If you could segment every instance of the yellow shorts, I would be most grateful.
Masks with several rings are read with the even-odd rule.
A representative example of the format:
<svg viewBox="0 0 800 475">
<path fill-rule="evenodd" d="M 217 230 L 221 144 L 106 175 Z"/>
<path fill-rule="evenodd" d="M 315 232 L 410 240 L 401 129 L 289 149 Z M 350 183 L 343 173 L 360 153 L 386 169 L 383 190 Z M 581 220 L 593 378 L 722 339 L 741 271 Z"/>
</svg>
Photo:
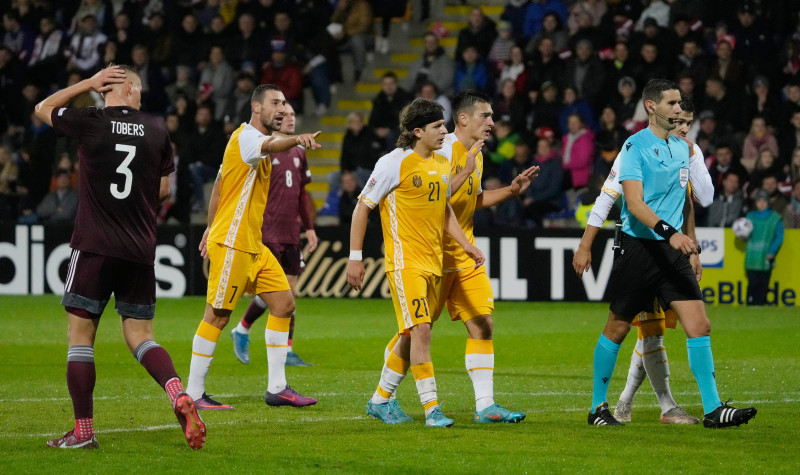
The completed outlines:
<svg viewBox="0 0 800 475">
<path fill-rule="evenodd" d="M 245 292 L 253 294 L 289 290 L 290 286 L 282 268 L 268 248 L 264 247 L 260 254 L 253 254 L 233 249 L 218 243 L 209 242 L 207 247 L 210 261 L 207 295 L 207 303 L 216 309 L 234 310 L 239 299 Z"/>
<path fill-rule="evenodd" d="M 493 290 L 484 266 L 475 269 L 471 268 L 445 273 L 441 280 L 438 296 L 439 303 L 433 317 L 433 321 L 437 321 L 446 303 L 446 305 L 452 321 L 460 320 L 465 321 L 481 315 L 492 315 L 494 306 Z"/>
<path fill-rule="evenodd" d="M 640 325 L 640 322 L 661 320 L 665 320 L 665 328 L 677 329 L 677 318 L 675 314 L 672 310 L 663 311 L 657 299 L 654 302 L 652 312 L 641 312 L 636 316 L 632 322 L 632 325 L 636 326 Z"/>
<path fill-rule="evenodd" d="M 436 290 L 442 277 L 428 272 L 415 269 L 402 269 L 386 273 L 398 323 L 399 333 L 407 335 L 409 329 L 421 323 L 431 323 L 431 312 L 436 308 L 437 296 Z"/>
</svg>

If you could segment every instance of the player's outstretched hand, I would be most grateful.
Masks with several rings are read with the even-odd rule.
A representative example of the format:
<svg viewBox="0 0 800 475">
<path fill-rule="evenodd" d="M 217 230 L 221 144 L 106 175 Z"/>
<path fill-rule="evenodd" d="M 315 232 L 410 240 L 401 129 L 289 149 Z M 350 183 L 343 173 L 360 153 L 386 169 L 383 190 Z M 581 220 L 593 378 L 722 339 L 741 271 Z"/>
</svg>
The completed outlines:
<svg viewBox="0 0 800 475">
<path fill-rule="evenodd" d="M 203 259 L 207 259 L 208 257 L 207 246 L 207 240 L 209 233 L 209 228 L 207 227 L 204 232 L 199 245 L 198 247 L 200 254 Z"/>
<path fill-rule="evenodd" d="M 481 139 L 475 142 L 468 152 L 466 161 L 464 169 L 461 171 L 468 175 L 472 173 L 475 169 L 477 164 L 477 156 L 481 151 L 485 143 L 483 139 Z"/>
<path fill-rule="evenodd" d="M 349 285 L 355 290 L 360 291 L 362 286 L 365 274 L 365 270 L 363 262 L 361 261 L 350 260 L 347 267 L 347 280 Z"/>
<path fill-rule="evenodd" d="M 690 256 L 690 264 L 695 274 L 697 282 L 701 281 L 702 275 L 702 263 L 701 265 L 699 254 L 694 254 Z"/>
<path fill-rule="evenodd" d="M 297 144 L 302 146 L 306 149 L 316 149 L 321 148 L 321 145 L 316 142 L 316 138 L 321 134 L 321 131 L 318 131 L 312 134 L 301 134 L 296 136 L 296 140 Z"/>
<path fill-rule="evenodd" d="M 518 196 L 525 192 L 530 184 L 538 175 L 540 168 L 539 166 L 532 166 L 515 177 L 511 184 L 511 190 L 514 195 Z"/>
<path fill-rule="evenodd" d="M 306 231 L 306 237 L 308 242 L 305 248 L 305 252 L 311 253 L 317 248 L 318 244 L 318 238 L 314 230 L 312 229 Z"/>
<path fill-rule="evenodd" d="M 669 243 L 673 249 L 677 250 L 685 254 L 697 254 L 697 249 L 695 244 L 693 240 L 687 236 L 679 233 L 675 233 L 669 238 Z"/>
<path fill-rule="evenodd" d="M 467 254 L 475 261 L 475 270 L 485 263 L 485 257 L 479 248 L 471 244 L 464 249 Z"/>
<path fill-rule="evenodd" d="M 575 271 L 578 277 L 581 278 L 584 272 L 588 272 L 591 266 L 591 251 L 590 249 L 579 246 L 577 250 L 575 251 L 572 264 Z"/>
<path fill-rule="evenodd" d="M 111 90 L 114 84 L 120 84 L 125 81 L 126 73 L 121 67 L 112 65 L 95 73 L 90 79 L 90 85 L 94 91 L 102 94 Z"/>
</svg>

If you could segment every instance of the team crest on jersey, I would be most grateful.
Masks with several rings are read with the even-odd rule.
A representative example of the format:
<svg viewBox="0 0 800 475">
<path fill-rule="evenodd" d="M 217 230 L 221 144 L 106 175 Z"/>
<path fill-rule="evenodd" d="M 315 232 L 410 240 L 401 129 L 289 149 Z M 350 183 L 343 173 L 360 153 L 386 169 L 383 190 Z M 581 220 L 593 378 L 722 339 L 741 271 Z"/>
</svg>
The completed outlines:
<svg viewBox="0 0 800 475">
<path fill-rule="evenodd" d="M 442 174 L 444 175 L 441 175 L 443 182 L 446 186 L 448 183 L 449 179 L 448 175 Z"/>
<path fill-rule="evenodd" d="M 463 166 L 459 164 L 456 167 L 456 171 L 455 173 L 457 174 L 463 170 Z"/>
<path fill-rule="evenodd" d="M 300 167 L 300 159 L 298 157 L 294 157 L 294 159 L 293 159 L 295 167 L 298 168 Z"/>
<path fill-rule="evenodd" d="M 679 175 L 680 182 L 680 186 L 684 189 L 687 185 L 689 180 L 689 168 L 680 168 Z"/>
<path fill-rule="evenodd" d="M 422 179 L 420 176 L 416 175 L 414 175 L 412 179 L 412 182 L 414 186 L 418 188 L 421 187 L 422 183 Z"/>
</svg>

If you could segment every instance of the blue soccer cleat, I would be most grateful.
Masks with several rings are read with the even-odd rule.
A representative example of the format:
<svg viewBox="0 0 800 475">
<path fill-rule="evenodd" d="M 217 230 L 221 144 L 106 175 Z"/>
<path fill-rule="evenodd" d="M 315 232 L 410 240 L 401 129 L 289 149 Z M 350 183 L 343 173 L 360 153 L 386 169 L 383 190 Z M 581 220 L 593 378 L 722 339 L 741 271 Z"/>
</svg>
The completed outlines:
<svg viewBox="0 0 800 475">
<path fill-rule="evenodd" d="M 398 418 L 389 402 L 385 403 L 374 403 L 370 400 L 366 406 L 366 414 L 387 424 L 398 424 L 406 422 Z"/>
<path fill-rule="evenodd" d="M 388 403 L 390 411 L 394 414 L 396 420 L 397 420 L 401 423 L 413 421 L 413 419 L 404 412 L 400 406 L 396 399 L 390 399 L 389 403 Z"/>
<path fill-rule="evenodd" d="M 250 363 L 249 345 L 250 345 L 249 335 L 241 333 L 234 328 L 231 332 L 231 337 L 233 341 L 233 346 L 234 354 L 241 363 L 246 364 Z"/>
<path fill-rule="evenodd" d="M 450 427 L 454 425 L 454 420 L 449 418 L 442 413 L 441 409 L 437 406 L 430 414 L 426 416 L 426 427 Z"/>
<path fill-rule="evenodd" d="M 313 366 L 313 365 L 304 361 L 300 356 L 290 350 L 287 354 L 286 362 L 286 366 Z"/>
<path fill-rule="evenodd" d="M 525 419 L 526 414 L 522 412 L 509 411 L 496 403 L 480 411 L 475 411 L 475 421 L 478 423 L 495 423 L 499 422 L 512 423 L 518 423 Z"/>
</svg>

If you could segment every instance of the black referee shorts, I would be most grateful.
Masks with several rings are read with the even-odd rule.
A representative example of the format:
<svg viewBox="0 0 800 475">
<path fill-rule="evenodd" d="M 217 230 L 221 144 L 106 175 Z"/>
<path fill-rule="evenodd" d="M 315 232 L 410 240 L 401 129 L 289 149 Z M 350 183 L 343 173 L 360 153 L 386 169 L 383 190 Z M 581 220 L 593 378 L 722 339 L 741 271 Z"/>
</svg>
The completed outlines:
<svg viewBox="0 0 800 475">
<path fill-rule="evenodd" d="M 621 318 L 630 321 L 641 311 L 652 311 L 653 299 L 658 297 L 661 307 L 666 310 L 673 301 L 702 300 L 702 295 L 696 278 L 689 261 L 689 255 L 685 255 L 671 247 L 667 241 L 635 238 L 620 232 L 620 247 L 615 258 L 610 279 L 611 311 Z"/>
</svg>

